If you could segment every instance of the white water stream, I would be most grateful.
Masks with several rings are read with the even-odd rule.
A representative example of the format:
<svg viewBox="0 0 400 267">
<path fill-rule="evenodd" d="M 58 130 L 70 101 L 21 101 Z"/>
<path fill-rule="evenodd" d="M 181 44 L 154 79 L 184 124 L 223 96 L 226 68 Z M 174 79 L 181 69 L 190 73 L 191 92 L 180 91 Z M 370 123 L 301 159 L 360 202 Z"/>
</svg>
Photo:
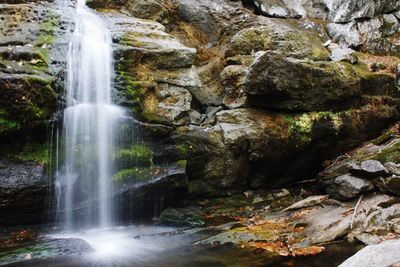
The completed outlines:
<svg viewBox="0 0 400 267">
<path fill-rule="evenodd" d="M 64 111 L 63 132 L 65 153 L 64 164 L 57 176 L 58 194 L 58 206 L 59 214 L 63 214 L 61 219 L 66 227 L 71 230 L 92 227 L 108 227 L 113 225 L 114 212 L 111 177 L 113 172 L 112 151 L 117 135 L 115 131 L 118 127 L 123 116 L 123 111 L 120 107 L 113 105 L 111 96 L 113 75 L 112 52 L 112 41 L 110 33 L 101 18 L 86 6 L 85 0 L 77 0 L 75 14 L 75 28 L 69 44 L 67 63 L 66 96 L 67 106 Z"/>
</svg>

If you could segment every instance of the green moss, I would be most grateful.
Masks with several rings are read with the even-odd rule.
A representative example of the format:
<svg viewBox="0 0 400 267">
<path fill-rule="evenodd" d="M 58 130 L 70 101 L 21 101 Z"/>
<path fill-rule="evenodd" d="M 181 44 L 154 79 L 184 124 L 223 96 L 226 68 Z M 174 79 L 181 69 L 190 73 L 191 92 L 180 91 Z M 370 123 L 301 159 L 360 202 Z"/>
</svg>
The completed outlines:
<svg viewBox="0 0 400 267">
<path fill-rule="evenodd" d="M 19 153 L 14 157 L 18 160 L 25 161 L 33 161 L 37 162 L 41 164 L 47 164 L 49 161 L 49 154 L 48 147 L 47 143 L 42 144 L 34 143 L 28 143 L 23 149 L 20 153 Z"/>
<path fill-rule="evenodd" d="M 47 14 L 47 18 L 44 22 L 40 24 L 40 34 L 35 41 L 34 45 L 38 46 L 49 45 L 53 43 L 56 39 L 55 29 L 59 24 L 60 23 L 58 19 L 54 14 L 50 12 L 50 13 Z M 47 51 L 42 51 L 45 58 L 49 58 L 48 57 Z"/>
<path fill-rule="evenodd" d="M 153 165 L 153 156 L 154 154 L 152 150 L 147 146 L 143 144 L 139 144 L 132 147 L 134 148 L 128 149 L 121 149 L 114 152 L 113 157 L 114 160 L 119 162 L 125 165 L 128 165 L 132 163 L 137 163 L 145 165 Z"/>
<path fill-rule="evenodd" d="M 295 54 L 301 53 L 305 53 L 307 57 L 313 60 L 327 60 L 330 56 L 329 51 L 323 46 L 321 41 L 317 35 L 313 33 L 296 31 L 289 31 L 282 37 L 282 41 L 280 49 L 286 54 L 297 53 Z"/>
<path fill-rule="evenodd" d="M 10 119 L 8 113 L 5 111 L 1 109 L 0 110 L 0 135 L 6 134 L 21 129 L 21 125 L 17 122 L 13 120 Z"/>
<path fill-rule="evenodd" d="M 381 162 L 392 162 L 399 163 L 400 161 L 400 143 L 397 143 L 397 144 L 382 150 L 378 153 L 372 157 L 372 158 Z"/>
<path fill-rule="evenodd" d="M 145 94 L 145 90 L 141 85 L 139 81 L 132 75 L 128 73 L 130 66 L 131 62 L 128 61 L 123 64 L 119 63 L 117 66 L 118 75 L 122 82 L 124 86 L 124 91 L 127 101 L 132 102 L 131 109 L 136 114 L 141 114 L 143 109 L 143 103 Z"/>
<path fill-rule="evenodd" d="M 334 129 L 337 133 L 339 131 L 342 125 L 341 113 L 325 112 L 313 112 L 309 113 L 305 113 L 301 115 L 287 115 L 283 117 L 288 126 L 289 133 L 295 137 L 302 144 L 309 144 L 312 140 L 312 132 L 314 123 L 320 120 L 326 120 L 331 121 Z"/>
<path fill-rule="evenodd" d="M 189 149 L 187 144 L 177 144 L 176 147 L 178 151 L 181 156 L 187 156 L 189 153 Z"/>
<path fill-rule="evenodd" d="M 143 99 L 144 95 L 144 91 L 143 88 L 141 88 L 139 84 L 135 79 L 130 76 L 128 76 L 123 79 L 125 79 L 125 83 L 126 95 L 128 99 L 128 100 L 133 101 L 137 103 L 140 103 Z"/>
<path fill-rule="evenodd" d="M 37 90 L 37 92 L 31 92 L 34 97 L 28 98 L 25 99 L 24 108 L 24 115 L 22 119 L 24 121 L 43 120 L 47 120 L 52 113 L 56 105 L 56 101 L 57 97 L 54 91 L 51 86 L 52 81 L 50 75 L 48 79 L 41 76 L 28 76 L 23 78 L 29 86 Z"/>
<path fill-rule="evenodd" d="M 142 182 L 150 180 L 156 175 L 160 172 L 160 168 L 155 166 L 152 166 L 148 167 L 140 167 L 125 169 L 123 169 L 119 171 L 115 174 L 113 175 L 112 180 L 117 183 L 134 182 Z"/>
<path fill-rule="evenodd" d="M 187 165 L 187 160 L 178 160 L 180 161 L 176 162 L 176 165 L 181 168 L 184 169 L 186 169 Z"/>
</svg>

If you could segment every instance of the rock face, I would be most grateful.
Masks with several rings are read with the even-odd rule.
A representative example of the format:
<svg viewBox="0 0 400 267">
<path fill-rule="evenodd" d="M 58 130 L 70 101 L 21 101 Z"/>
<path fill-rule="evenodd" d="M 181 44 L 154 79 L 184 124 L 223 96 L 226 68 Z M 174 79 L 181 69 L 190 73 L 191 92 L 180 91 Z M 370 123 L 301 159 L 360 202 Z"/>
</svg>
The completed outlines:
<svg viewBox="0 0 400 267">
<path fill-rule="evenodd" d="M 326 1 L 316 0 L 308 1 L 276 0 L 272 1 L 266 0 L 254 0 L 253 2 L 256 8 L 260 13 L 270 17 L 287 18 L 314 18 L 332 21 L 327 27 L 329 34 L 334 41 L 339 43 L 345 47 L 360 48 L 367 51 L 380 54 L 391 54 L 395 55 L 399 50 L 398 42 L 391 38 L 399 31 L 399 22 L 396 16 L 400 8 L 400 4 L 394 0 L 372 1 L 374 0 L 356 1 L 344 1 L 338 0 Z"/>
<path fill-rule="evenodd" d="M 55 88 L 56 79 L 55 72 L 50 71 L 55 68 L 57 56 L 52 54 L 52 48 L 57 46 L 57 37 L 62 38 L 65 30 L 61 29 L 64 23 L 57 12 L 50 4 L 44 3 L 40 4 L 0 4 L 3 26 L 0 32 L 0 92 L 2 96 L 0 103 L 0 137 L 4 138 L 17 135 L 22 132 L 25 136 L 32 130 L 46 133 L 47 122 L 56 109 L 57 99 Z"/>
<path fill-rule="evenodd" d="M 45 199 L 49 194 L 49 183 L 43 175 L 43 166 L 33 162 L 17 164 L 5 159 L 0 159 L 0 166 L 0 223 L 1 226 L 8 226 L 18 224 L 23 224 L 34 223 L 44 221 L 47 219 L 44 211 L 50 207 L 46 207 Z"/>
<path fill-rule="evenodd" d="M 130 151 L 122 151 L 115 160 L 121 162 L 113 178 L 123 186 L 119 195 L 122 202 L 131 201 L 133 192 L 145 203 L 154 203 L 161 192 L 169 197 L 173 192 L 180 197 L 221 196 L 263 187 L 269 188 L 311 177 L 321 171 L 323 162 L 349 150 L 376 136 L 398 118 L 399 90 L 395 70 L 400 61 L 396 56 L 399 4 L 395 1 L 291 1 L 287 0 L 265 1 L 253 1 L 260 15 L 255 14 L 239 1 L 220 0 L 216 1 L 200 0 L 158 1 L 121 0 L 101 1 L 87 1 L 104 19 L 113 35 L 115 67 L 115 102 L 128 110 L 134 119 L 127 123 L 128 135 L 134 134 L 141 144 Z M 5 23 L 4 29 L 0 30 L 0 92 L 7 97 L 0 99 L 0 136 L 6 140 L 16 139 L 22 140 L 17 148 L 11 148 L 6 141 L 1 144 L 0 155 L 11 154 L 11 158 L 29 142 L 44 142 L 46 133 L 46 123 L 56 109 L 57 100 L 63 102 L 62 83 L 68 29 L 71 25 L 70 16 L 63 14 L 53 3 L 16 4 L 9 2 L 0 6 Z M 378 171 L 370 178 L 353 173 L 350 168 L 334 174 L 330 179 L 349 173 L 357 177 L 336 181 L 338 186 L 345 186 L 344 198 L 355 197 L 369 190 L 374 182 L 381 189 L 397 181 Z M 123 154 L 140 162 L 140 172 L 146 174 L 140 188 L 132 181 L 138 178 L 137 171 L 122 159 Z M 364 171 L 372 173 L 368 164 Z M 379 57 L 368 54 L 381 52 Z M 164 191 L 159 188 L 170 183 Z M 179 165 L 179 174 L 174 172 Z M 329 192 L 334 195 L 339 189 Z"/>
<path fill-rule="evenodd" d="M 256 6 L 264 15 L 275 17 L 289 18 L 310 17 L 333 20 L 334 22 L 343 23 L 357 19 L 372 18 L 378 15 L 396 11 L 400 9 L 400 4 L 394 0 L 372 1 L 374 0 L 356 1 L 345 1 L 337 0 L 325 1 L 317 0 L 307 1 L 277 0 L 273 1 L 263 0 L 253 0 Z"/>
</svg>

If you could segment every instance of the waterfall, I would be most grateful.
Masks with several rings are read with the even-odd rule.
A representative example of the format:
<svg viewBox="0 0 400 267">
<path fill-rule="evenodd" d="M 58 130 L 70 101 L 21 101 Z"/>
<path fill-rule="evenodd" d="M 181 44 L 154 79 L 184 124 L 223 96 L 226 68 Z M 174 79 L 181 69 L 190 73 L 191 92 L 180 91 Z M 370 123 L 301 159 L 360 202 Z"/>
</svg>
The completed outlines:
<svg viewBox="0 0 400 267">
<path fill-rule="evenodd" d="M 112 43 L 111 34 L 101 18 L 86 6 L 85 0 L 78 0 L 75 9 L 75 28 L 70 41 L 67 60 L 66 95 L 67 105 L 64 112 L 62 131 L 63 142 L 59 145 L 63 148 L 62 164 L 57 174 L 56 185 L 58 189 L 58 201 L 57 206 L 58 214 L 62 214 L 60 219 L 67 228 L 71 230 L 83 227 L 108 227 L 114 224 L 115 212 L 112 195 L 113 187 L 111 179 L 113 173 L 112 150 L 118 138 L 117 129 L 124 115 L 121 108 L 112 104 L 111 98 L 113 73 L 112 54 Z"/>
</svg>

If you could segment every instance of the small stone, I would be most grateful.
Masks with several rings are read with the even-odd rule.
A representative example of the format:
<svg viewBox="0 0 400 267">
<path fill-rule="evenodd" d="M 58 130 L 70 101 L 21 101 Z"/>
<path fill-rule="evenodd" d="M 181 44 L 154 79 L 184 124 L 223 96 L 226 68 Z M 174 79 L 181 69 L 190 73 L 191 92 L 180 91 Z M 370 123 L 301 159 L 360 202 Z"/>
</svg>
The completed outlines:
<svg viewBox="0 0 400 267">
<path fill-rule="evenodd" d="M 354 198 L 360 194 L 371 190 L 375 187 L 372 182 L 367 180 L 355 177 L 350 174 L 344 174 L 334 179 L 330 185 L 326 188 L 326 192 L 333 197 L 342 200 L 346 200 Z"/>
<path fill-rule="evenodd" d="M 334 49 L 338 49 L 341 47 L 336 43 L 330 43 L 327 48 L 331 51 L 336 50 Z"/>
<path fill-rule="evenodd" d="M 400 196 L 400 176 L 391 176 L 393 177 L 389 177 L 383 178 L 381 177 L 374 180 L 374 183 L 378 188 L 381 192 L 387 194 L 387 193 L 391 193 L 397 196 Z"/>
<path fill-rule="evenodd" d="M 204 121 L 205 117 L 205 115 L 204 114 L 200 114 L 198 111 L 194 110 L 190 110 L 189 112 L 190 120 L 191 124 L 195 125 L 199 125 Z"/>
<path fill-rule="evenodd" d="M 382 163 L 376 160 L 368 160 L 361 162 L 361 164 L 352 164 L 350 167 L 350 172 L 355 175 L 359 175 L 363 177 L 370 178 L 374 178 L 382 176 L 387 176 L 388 172 L 386 168 L 382 165 Z"/>
<path fill-rule="evenodd" d="M 395 175 L 400 176 L 400 169 L 398 165 L 396 163 L 392 162 L 388 162 L 384 164 L 384 166 L 387 170 L 390 173 Z"/>
<path fill-rule="evenodd" d="M 332 42 L 333 41 L 329 40 L 327 41 L 322 45 L 325 47 L 329 47 L 329 46 Z"/>
<path fill-rule="evenodd" d="M 352 64 L 356 64 L 358 61 L 357 52 L 352 49 L 348 48 L 337 48 L 333 50 L 332 49 L 331 59 L 334 61 L 342 61 L 347 62 Z"/>
</svg>

